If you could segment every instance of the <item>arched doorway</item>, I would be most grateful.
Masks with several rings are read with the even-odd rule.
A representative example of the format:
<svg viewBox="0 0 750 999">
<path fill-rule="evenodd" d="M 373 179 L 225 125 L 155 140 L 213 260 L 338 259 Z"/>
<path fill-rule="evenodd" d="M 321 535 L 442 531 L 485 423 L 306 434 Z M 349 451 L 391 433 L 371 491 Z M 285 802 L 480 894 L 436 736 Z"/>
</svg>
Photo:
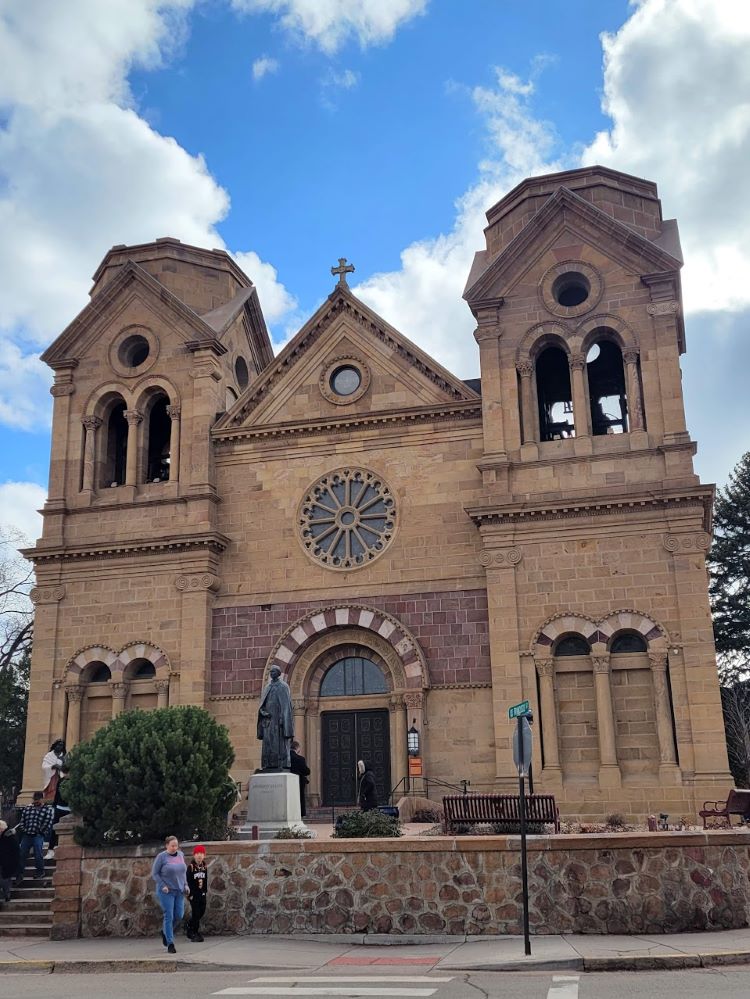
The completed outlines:
<svg viewBox="0 0 750 999">
<path fill-rule="evenodd" d="M 353 805 L 357 802 L 357 761 L 362 759 L 369 765 L 375 775 L 378 802 L 387 802 L 391 788 L 390 745 L 390 714 L 387 707 L 379 707 L 378 703 L 389 691 L 386 675 L 364 648 L 359 655 L 343 655 L 327 668 L 320 685 L 321 753 L 321 803 L 326 806 Z"/>
</svg>

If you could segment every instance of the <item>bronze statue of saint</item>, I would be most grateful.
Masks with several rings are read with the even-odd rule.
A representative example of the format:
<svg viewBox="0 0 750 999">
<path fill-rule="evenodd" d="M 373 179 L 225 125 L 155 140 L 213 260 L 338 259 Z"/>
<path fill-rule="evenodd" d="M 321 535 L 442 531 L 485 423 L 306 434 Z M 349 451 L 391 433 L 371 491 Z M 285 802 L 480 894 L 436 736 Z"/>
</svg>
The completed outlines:
<svg viewBox="0 0 750 999">
<path fill-rule="evenodd" d="M 285 681 L 281 679 L 281 671 L 275 664 L 270 671 L 271 679 L 262 692 L 257 719 L 257 739 L 262 740 L 261 761 L 261 770 L 291 770 L 290 754 L 291 742 L 294 736 L 294 723 L 290 690 Z"/>
</svg>

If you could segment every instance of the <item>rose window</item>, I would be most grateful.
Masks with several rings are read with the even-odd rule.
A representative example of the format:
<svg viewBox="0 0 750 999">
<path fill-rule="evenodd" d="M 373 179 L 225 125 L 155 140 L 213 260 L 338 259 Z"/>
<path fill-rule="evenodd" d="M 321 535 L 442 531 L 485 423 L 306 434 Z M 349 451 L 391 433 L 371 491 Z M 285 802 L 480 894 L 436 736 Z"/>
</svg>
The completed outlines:
<svg viewBox="0 0 750 999">
<path fill-rule="evenodd" d="M 340 469 L 326 475 L 313 485 L 301 504 L 299 518 L 301 540 L 305 550 L 314 560 L 330 568 L 349 569 L 369 564 L 383 552 L 393 537 L 396 519 L 395 501 L 389 487 L 375 473 L 361 469 Z"/>
</svg>

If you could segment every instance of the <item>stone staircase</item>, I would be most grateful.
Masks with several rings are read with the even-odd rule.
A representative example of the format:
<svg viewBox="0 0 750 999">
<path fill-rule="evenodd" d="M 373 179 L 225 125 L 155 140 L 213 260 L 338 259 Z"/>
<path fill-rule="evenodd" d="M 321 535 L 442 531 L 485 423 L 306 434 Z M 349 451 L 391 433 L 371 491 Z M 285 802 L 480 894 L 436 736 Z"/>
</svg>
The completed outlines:
<svg viewBox="0 0 750 999">
<path fill-rule="evenodd" d="M 51 904 L 54 898 L 52 879 L 55 868 L 55 860 L 45 861 L 45 878 L 38 880 L 34 879 L 35 870 L 32 857 L 25 868 L 23 881 L 19 887 L 13 886 L 10 901 L 0 905 L 0 938 L 28 936 L 49 938 L 52 921 Z"/>
</svg>

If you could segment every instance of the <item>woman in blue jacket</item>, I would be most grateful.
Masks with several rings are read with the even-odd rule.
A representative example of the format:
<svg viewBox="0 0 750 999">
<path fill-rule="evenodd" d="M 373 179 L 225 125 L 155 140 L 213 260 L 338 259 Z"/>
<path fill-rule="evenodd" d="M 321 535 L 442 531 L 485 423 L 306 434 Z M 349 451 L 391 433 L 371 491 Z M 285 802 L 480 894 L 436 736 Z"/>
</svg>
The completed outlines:
<svg viewBox="0 0 750 999">
<path fill-rule="evenodd" d="M 168 836 L 165 841 L 165 850 L 159 853 L 155 859 L 151 873 L 156 883 L 156 898 L 163 911 L 162 941 L 170 954 L 176 953 L 174 942 L 174 928 L 183 917 L 185 895 L 187 891 L 186 871 L 187 869 L 183 853 L 179 848 L 179 842 L 176 836 Z"/>
</svg>

